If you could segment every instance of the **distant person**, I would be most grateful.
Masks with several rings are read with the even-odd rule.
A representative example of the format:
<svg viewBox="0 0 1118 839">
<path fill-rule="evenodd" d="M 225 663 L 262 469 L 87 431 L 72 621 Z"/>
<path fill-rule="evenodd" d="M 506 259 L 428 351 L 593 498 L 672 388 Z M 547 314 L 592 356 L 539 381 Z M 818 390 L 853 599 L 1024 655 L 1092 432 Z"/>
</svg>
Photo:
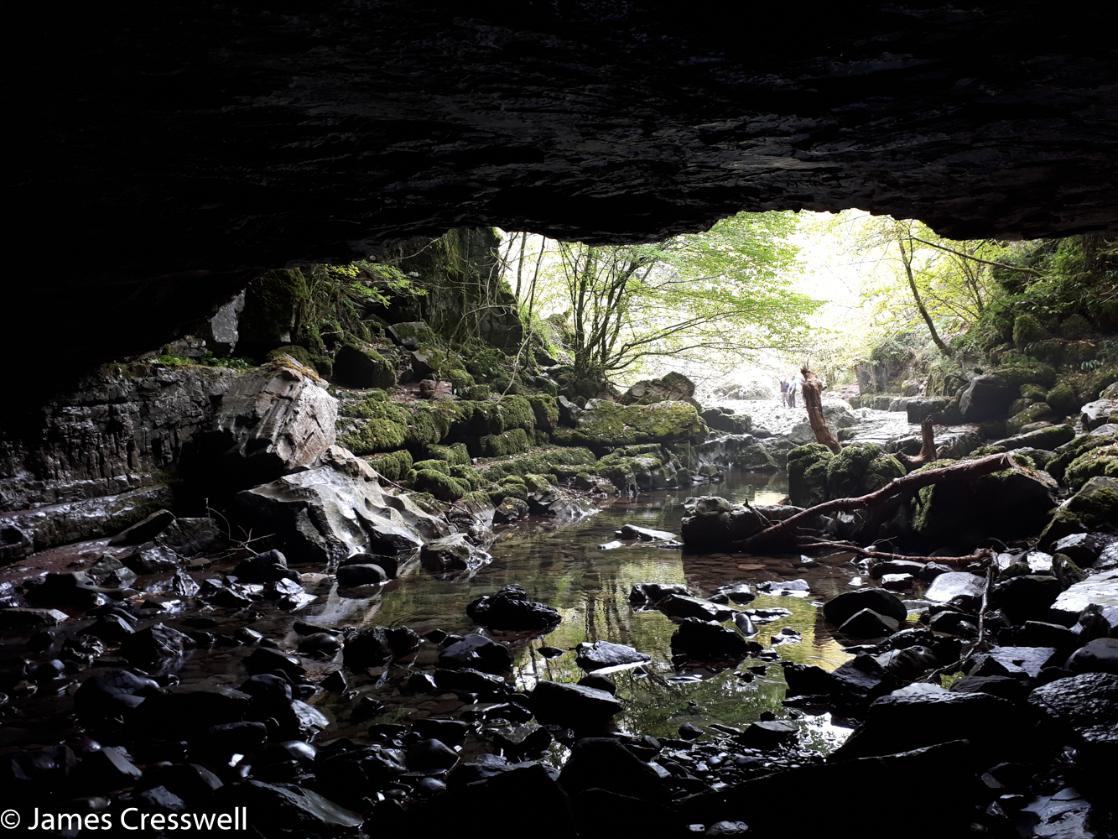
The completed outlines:
<svg viewBox="0 0 1118 839">
<path fill-rule="evenodd" d="M 794 375 L 790 381 L 789 394 L 789 407 L 794 408 L 796 407 L 796 402 L 797 390 L 802 389 L 803 377 L 798 371 Z"/>
<path fill-rule="evenodd" d="M 782 378 L 779 383 L 780 389 L 780 401 L 783 407 L 787 405 L 788 398 L 789 382 Z"/>
</svg>

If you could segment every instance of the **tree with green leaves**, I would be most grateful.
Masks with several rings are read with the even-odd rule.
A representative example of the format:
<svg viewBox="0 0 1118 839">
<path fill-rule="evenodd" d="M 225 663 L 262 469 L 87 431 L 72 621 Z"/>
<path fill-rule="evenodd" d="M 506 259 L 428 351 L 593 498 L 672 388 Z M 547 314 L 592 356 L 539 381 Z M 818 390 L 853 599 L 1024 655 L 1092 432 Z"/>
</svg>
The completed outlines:
<svg viewBox="0 0 1118 839">
<path fill-rule="evenodd" d="M 606 381 L 650 358 L 667 356 L 712 362 L 717 359 L 738 360 L 759 349 L 799 349 L 809 331 L 807 319 L 818 303 L 792 288 L 790 273 L 798 252 L 790 239 L 796 220 L 792 213 L 742 213 L 719 222 L 705 233 L 680 235 L 659 243 L 631 245 L 594 245 L 577 242 L 553 242 L 545 274 L 560 290 L 568 320 L 568 345 L 577 378 L 589 381 Z"/>
</svg>

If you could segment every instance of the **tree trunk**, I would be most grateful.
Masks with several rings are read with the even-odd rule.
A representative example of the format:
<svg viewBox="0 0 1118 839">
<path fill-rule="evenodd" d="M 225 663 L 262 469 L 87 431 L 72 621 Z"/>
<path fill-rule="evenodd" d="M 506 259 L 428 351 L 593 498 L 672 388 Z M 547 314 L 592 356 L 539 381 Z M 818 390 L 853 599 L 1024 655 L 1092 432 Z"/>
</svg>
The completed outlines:
<svg viewBox="0 0 1118 839">
<path fill-rule="evenodd" d="M 906 251 L 904 243 L 901 239 L 897 241 L 910 290 L 919 313 L 927 326 L 931 339 L 938 349 L 946 356 L 950 357 L 953 353 L 940 336 L 921 296 L 915 280 L 912 264 L 914 256 L 913 236 L 909 232 L 909 250 Z"/>
<path fill-rule="evenodd" d="M 934 437 L 934 422 L 931 417 L 924 419 L 921 425 L 922 444 L 919 453 L 914 456 L 898 455 L 898 458 L 910 471 L 918 467 L 934 461 L 938 458 L 938 454 Z"/>
<path fill-rule="evenodd" d="M 810 370 L 805 367 L 800 370 L 804 380 L 802 387 L 803 400 L 807 413 L 809 422 L 817 442 L 827 446 L 836 453 L 840 450 L 840 445 L 827 425 L 823 411 L 821 392 L 823 388 L 821 380 Z"/>
</svg>

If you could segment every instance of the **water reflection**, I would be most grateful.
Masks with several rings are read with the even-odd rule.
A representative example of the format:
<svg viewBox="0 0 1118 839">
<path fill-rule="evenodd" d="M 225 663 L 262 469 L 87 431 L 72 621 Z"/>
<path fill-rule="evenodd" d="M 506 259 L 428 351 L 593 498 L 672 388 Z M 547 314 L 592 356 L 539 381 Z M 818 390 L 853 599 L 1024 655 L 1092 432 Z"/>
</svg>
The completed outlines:
<svg viewBox="0 0 1118 839">
<path fill-rule="evenodd" d="M 782 608 L 790 613 L 760 626 L 758 640 L 767 645 L 770 636 L 789 626 L 803 637 L 775 646 L 780 657 L 832 669 L 849 658 L 822 625 L 816 604 L 847 588 L 853 571 L 846 566 L 801 567 L 798 558 L 765 558 L 724 555 L 694 556 L 646 544 L 632 544 L 612 551 L 600 549 L 626 521 L 678 533 L 683 501 L 689 493 L 664 491 L 617 503 L 580 522 L 544 525 L 534 523 L 504 532 L 491 549 L 494 561 L 470 580 L 444 581 L 420 573 L 398 581 L 360 618 L 363 623 L 406 624 L 421 633 L 437 628 L 457 633 L 476 630 L 464 611 L 470 600 L 512 582 L 559 610 L 564 620 L 552 633 L 529 642 L 510 640 L 516 652 L 516 680 L 527 689 L 538 679 L 575 682 L 584 674 L 576 665 L 573 649 L 580 641 L 607 640 L 628 644 L 653 657 L 644 667 L 611 673 L 626 708 L 618 723 L 628 731 L 674 737 L 680 723 L 744 725 L 770 710 L 782 716 L 785 685 L 779 664 L 747 659 L 738 667 L 715 672 L 699 667 L 677 670 L 671 663 L 670 639 L 676 626 L 658 611 L 636 611 L 627 603 L 630 586 L 643 582 L 683 583 L 705 596 L 723 584 L 801 578 L 810 582 L 809 598 L 761 595 L 748 608 Z M 738 501 L 773 504 L 786 493 L 778 477 L 731 473 L 726 482 L 709 490 Z M 824 717 L 804 720 L 805 736 L 823 750 L 838 736 Z M 548 660 L 536 651 L 541 645 L 563 649 L 565 654 Z M 414 708 L 400 707 L 396 713 L 407 717 Z"/>
</svg>

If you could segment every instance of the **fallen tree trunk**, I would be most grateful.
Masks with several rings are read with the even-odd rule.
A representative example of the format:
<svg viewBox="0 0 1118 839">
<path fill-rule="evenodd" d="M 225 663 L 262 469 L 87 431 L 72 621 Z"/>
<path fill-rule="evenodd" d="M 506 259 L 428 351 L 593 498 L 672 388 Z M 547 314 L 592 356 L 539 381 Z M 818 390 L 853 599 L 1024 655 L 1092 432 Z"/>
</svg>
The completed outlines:
<svg viewBox="0 0 1118 839">
<path fill-rule="evenodd" d="M 903 560 L 927 564 L 932 563 L 941 563 L 949 565 L 962 565 L 987 560 L 995 553 L 990 549 L 982 549 L 964 556 L 930 556 L 912 555 L 881 551 L 860 546 L 850 542 L 816 539 L 797 541 L 797 548 L 803 550 L 827 548 L 845 552 L 855 553 L 865 558 L 885 560 Z"/>
<path fill-rule="evenodd" d="M 957 463 L 939 468 L 913 472 L 893 480 L 880 489 L 862 496 L 833 499 L 806 509 L 772 525 L 739 542 L 739 547 L 749 550 L 778 543 L 793 544 L 797 526 L 816 517 L 837 512 L 847 512 L 881 505 L 900 495 L 913 493 L 924 487 L 947 482 L 966 481 L 1014 466 L 1012 453 L 1003 453 Z"/>
<path fill-rule="evenodd" d="M 817 442 L 826 446 L 836 453 L 840 450 L 840 445 L 827 425 L 822 404 L 822 382 L 808 367 L 804 367 L 800 369 L 803 377 L 802 391 L 804 404 L 807 411 L 809 423 Z"/>
</svg>

